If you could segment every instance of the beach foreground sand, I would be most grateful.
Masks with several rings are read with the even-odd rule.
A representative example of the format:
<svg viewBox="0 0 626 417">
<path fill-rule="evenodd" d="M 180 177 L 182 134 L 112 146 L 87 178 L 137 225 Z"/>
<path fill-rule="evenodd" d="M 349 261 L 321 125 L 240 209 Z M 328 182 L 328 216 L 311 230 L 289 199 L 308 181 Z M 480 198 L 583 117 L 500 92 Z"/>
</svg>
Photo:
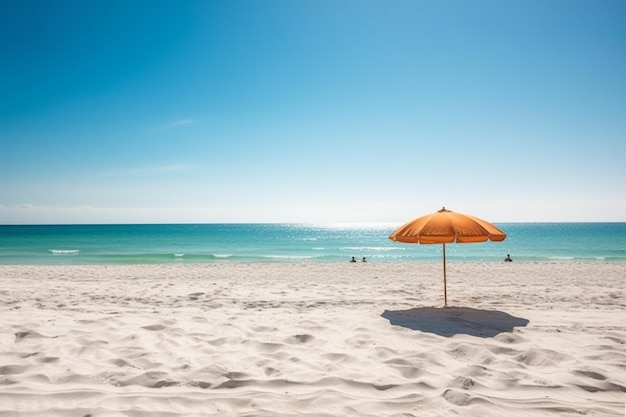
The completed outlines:
<svg viewBox="0 0 626 417">
<path fill-rule="evenodd" d="M 0 266 L 0 416 L 363 416 L 623 416 L 626 397 L 626 263 L 448 263 L 448 309 L 443 308 L 441 263 L 374 263 L 349 264 L 236 264 L 96 266 Z"/>
</svg>

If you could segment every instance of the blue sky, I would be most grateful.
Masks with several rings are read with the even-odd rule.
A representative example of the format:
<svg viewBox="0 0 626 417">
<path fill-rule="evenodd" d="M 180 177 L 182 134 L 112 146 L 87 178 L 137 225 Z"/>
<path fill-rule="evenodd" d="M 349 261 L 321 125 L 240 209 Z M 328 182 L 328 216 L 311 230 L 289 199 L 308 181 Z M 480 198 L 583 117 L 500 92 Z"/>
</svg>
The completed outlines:
<svg viewBox="0 0 626 417">
<path fill-rule="evenodd" d="M 439 1 L 81 1 L 2 0 L 0 12 L 0 224 L 182 222 L 403 222 L 443 207 L 500 222 L 555 221 L 626 221 L 626 2 L 621 0 Z"/>
</svg>

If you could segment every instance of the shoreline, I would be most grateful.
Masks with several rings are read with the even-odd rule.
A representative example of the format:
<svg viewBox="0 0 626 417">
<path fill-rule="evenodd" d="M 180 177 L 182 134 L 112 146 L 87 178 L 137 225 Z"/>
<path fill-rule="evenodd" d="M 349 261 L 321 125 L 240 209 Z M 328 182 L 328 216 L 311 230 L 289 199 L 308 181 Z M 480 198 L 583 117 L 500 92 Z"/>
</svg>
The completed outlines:
<svg viewBox="0 0 626 417">
<path fill-rule="evenodd" d="M 596 416 L 622 416 L 626 392 L 626 330 L 623 323 L 626 311 L 626 263 L 600 262 L 550 261 L 544 262 L 448 262 L 448 308 L 443 309 L 442 263 L 431 262 L 355 263 L 230 263 L 130 265 L 0 265 L 0 416 L 145 416 L 258 415 L 307 416 L 330 415 L 365 416 L 516 415 L 547 416 L 585 413 Z"/>
<path fill-rule="evenodd" d="M 0 267 L 26 267 L 30 266 L 43 267 L 81 267 L 118 266 L 122 267 L 129 266 L 147 267 L 172 266 L 183 266 L 226 265 L 306 265 L 310 266 L 321 265 L 338 265 L 350 263 L 350 256 L 340 260 L 293 259 L 293 257 L 284 259 L 273 257 L 266 260 L 255 260 L 230 259 L 225 256 L 221 259 L 206 261 L 187 261 L 176 255 L 172 255 L 172 261 L 137 262 L 110 262 L 92 263 L 88 262 L 64 263 L 59 262 L 23 263 L 0 263 Z M 559 263 L 584 264 L 626 264 L 626 260 L 620 259 L 563 257 L 556 257 L 549 259 L 534 259 L 514 258 L 512 264 L 555 264 Z M 410 264 L 414 265 L 427 264 L 437 264 L 442 265 L 442 259 L 433 259 L 429 258 L 408 260 L 377 260 L 373 257 L 366 257 L 367 264 L 392 265 Z M 504 263 L 503 259 L 461 259 L 448 256 L 445 264 L 499 264 Z M 360 258 L 356 258 L 356 263 L 363 263 Z M 52 255 L 56 256 L 76 256 L 74 255 Z"/>
</svg>

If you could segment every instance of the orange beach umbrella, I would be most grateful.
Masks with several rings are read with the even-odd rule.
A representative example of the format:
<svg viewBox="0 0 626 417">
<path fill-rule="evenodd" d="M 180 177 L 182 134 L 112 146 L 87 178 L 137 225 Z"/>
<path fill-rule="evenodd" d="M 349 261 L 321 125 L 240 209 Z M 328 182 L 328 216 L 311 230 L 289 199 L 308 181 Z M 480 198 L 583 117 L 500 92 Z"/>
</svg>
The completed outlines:
<svg viewBox="0 0 626 417">
<path fill-rule="evenodd" d="M 489 241 L 502 241 L 506 238 L 506 234 L 490 223 L 477 217 L 449 211 L 444 208 L 436 212 L 413 220 L 403 225 L 392 233 L 389 237 L 392 241 L 407 243 L 432 244 L 443 243 L 444 302 L 447 307 L 446 257 L 445 243 L 469 243 Z"/>
</svg>

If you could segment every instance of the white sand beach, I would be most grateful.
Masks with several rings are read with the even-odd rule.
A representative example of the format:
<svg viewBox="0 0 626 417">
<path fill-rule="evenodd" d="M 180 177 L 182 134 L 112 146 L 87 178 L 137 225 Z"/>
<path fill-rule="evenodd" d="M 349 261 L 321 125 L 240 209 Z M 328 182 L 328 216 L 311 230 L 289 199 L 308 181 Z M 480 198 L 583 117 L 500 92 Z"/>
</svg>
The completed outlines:
<svg viewBox="0 0 626 417">
<path fill-rule="evenodd" d="M 442 269 L 440 263 L 344 263 L 319 264 L 234 264 L 95 266 L 0 266 L 0 416 L 92 417 L 109 416 L 527 416 L 623 416 L 626 398 L 626 264 L 557 262 L 533 263 L 448 263 L 448 309 L 443 308 Z"/>
</svg>

